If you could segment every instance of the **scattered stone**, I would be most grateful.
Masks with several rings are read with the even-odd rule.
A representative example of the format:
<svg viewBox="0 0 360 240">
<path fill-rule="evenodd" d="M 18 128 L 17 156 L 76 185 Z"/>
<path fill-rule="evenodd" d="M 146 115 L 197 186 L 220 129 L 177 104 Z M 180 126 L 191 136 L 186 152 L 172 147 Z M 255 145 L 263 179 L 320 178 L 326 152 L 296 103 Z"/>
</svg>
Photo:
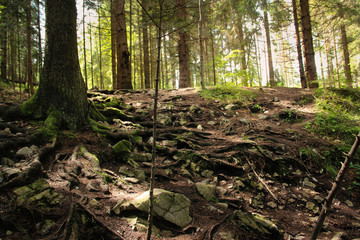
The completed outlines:
<svg viewBox="0 0 360 240">
<path fill-rule="evenodd" d="M 354 205 L 350 200 L 346 200 L 345 203 L 347 206 L 351 208 L 355 206 Z"/>
<path fill-rule="evenodd" d="M 314 197 L 314 201 L 315 199 L 318 203 L 322 203 L 324 200 L 324 198 L 319 195 L 317 195 Z"/>
<path fill-rule="evenodd" d="M 155 188 L 153 194 L 154 192 L 154 216 L 161 218 L 174 224 L 180 227 L 184 227 L 192 222 L 192 218 L 190 215 L 190 205 L 191 201 L 185 196 L 181 194 Z M 127 211 L 138 210 L 147 213 L 149 208 L 149 190 L 134 199 L 126 202 L 116 206 L 118 208 L 115 212 Z"/>
<path fill-rule="evenodd" d="M 264 114 L 259 114 L 258 117 L 260 120 L 266 120 L 270 117 Z"/>
<path fill-rule="evenodd" d="M 192 114 L 193 113 L 197 114 L 202 113 L 202 111 L 198 106 L 194 105 L 192 105 L 189 110 Z"/>
<path fill-rule="evenodd" d="M 207 205 L 207 207 L 206 207 L 209 211 L 216 212 L 220 214 L 223 214 L 225 212 L 217 208 L 212 205 Z"/>
<path fill-rule="evenodd" d="M 278 206 L 275 202 L 271 201 L 272 202 L 268 202 L 266 205 L 273 209 L 277 208 Z"/>
<path fill-rule="evenodd" d="M 201 176 L 206 177 L 204 178 L 208 178 L 212 177 L 212 176 L 214 172 L 210 170 L 205 170 L 201 172 Z"/>
<path fill-rule="evenodd" d="M 234 235 L 232 234 L 234 233 L 228 232 L 219 232 L 219 237 L 220 235 L 221 240 L 234 240 L 236 239 Z"/>
<path fill-rule="evenodd" d="M 228 110 L 232 110 L 236 107 L 235 106 L 234 104 L 229 104 L 225 106 L 225 109 Z"/>
<path fill-rule="evenodd" d="M 198 130 L 203 131 L 205 129 L 202 127 L 203 126 L 199 124 L 197 127 Z"/>
<path fill-rule="evenodd" d="M 248 125 L 250 122 L 247 118 L 241 118 L 239 121 L 244 124 Z"/>
<path fill-rule="evenodd" d="M 15 163 L 15 162 L 8 158 L 5 158 L 5 157 L 1 159 L 0 164 L 0 165 L 4 165 L 10 167 L 12 167 Z"/>
<path fill-rule="evenodd" d="M 131 158 L 137 162 L 151 162 L 152 156 L 152 154 L 150 153 L 137 153 L 133 152 L 130 154 L 130 158 Z"/>
<path fill-rule="evenodd" d="M 303 183 L 303 185 L 311 188 L 315 188 L 317 186 L 307 178 L 304 178 Z"/>
<path fill-rule="evenodd" d="M 36 153 L 40 150 L 39 149 L 36 145 L 32 145 L 31 147 L 30 145 L 30 150 L 31 150 L 35 153 Z"/>
<path fill-rule="evenodd" d="M 125 178 L 124 179 L 124 180 L 130 183 L 136 184 L 140 183 L 140 180 L 136 178 L 132 177 L 127 177 Z"/>
<path fill-rule="evenodd" d="M 280 102 L 280 99 L 278 97 L 274 97 L 273 100 L 273 102 Z"/>
<path fill-rule="evenodd" d="M 206 124 L 213 125 L 217 124 L 216 123 L 215 121 L 210 121 Z"/>
<path fill-rule="evenodd" d="M 28 158 L 32 156 L 34 152 L 28 147 L 24 147 L 20 149 L 16 152 L 16 157 L 19 158 Z"/>
<path fill-rule="evenodd" d="M 218 198 L 216 196 L 216 187 L 215 185 L 207 184 L 199 182 L 197 183 L 195 183 L 195 188 L 200 195 L 204 197 L 207 201 L 216 202 L 218 201 Z"/>
<path fill-rule="evenodd" d="M 5 128 L 4 130 L 0 132 L 0 135 L 5 136 L 3 137 L 8 137 L 12 135 L 12 133 L 10 129 L 11 128 Z"/>
<path fill-rule="evenodd" d="M 53 220 L 47 219 L 42 223 L 43 224 L 39 223 L 36 225 L 36 229 L 37 228 L 40 235 L 45 235 L 51 232 L 51 231 L 54 227 L 56 224 Z"/>
<path fill-rule="evenodd" d="M 342 232 L 339 232 L 335 234 L 331 239 L 332 240 L 344 240 L 348 239 L 346 233 Z"/>
<path fill-rule="evenodd" d="M 20 174 L 21 172 L 21 170 L 17 168 L 6 167 L 1 169 L 0 170 L 1 174 L 2 173 L 4 180 L 8 181 L 14 178 Z"/>
</svg>

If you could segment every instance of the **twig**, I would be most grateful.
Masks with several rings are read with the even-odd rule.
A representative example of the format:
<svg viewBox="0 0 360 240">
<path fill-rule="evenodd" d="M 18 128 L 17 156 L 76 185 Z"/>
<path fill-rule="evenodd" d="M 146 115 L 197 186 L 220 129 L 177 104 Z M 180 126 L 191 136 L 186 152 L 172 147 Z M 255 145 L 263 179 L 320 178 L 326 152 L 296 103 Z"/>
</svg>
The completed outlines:
<svg viewBox="0 0 360 240">
<path fill-rule="evenodd" d="M 250 163 L 250 162 L 246 157 L 246 159 L 252 170 L 255 175 L 259 181 L 265 188 L 276 201 L 278 202 L 278 199 L 277 198 L 272 192 L 267 185 L 263 180 L 257 173 L 254 168 L 252 163 Z"/>
<path fill-rule="evenodd" d="M 323 204 L 321 212 L 319 216 L 317 224 L 312 234 L 311 239 L 312 240 L 316 240 L 319 234 L 327 214 L 331 207 L 332 202 L 335 196 L 337 191 L 340 187 L 341 183 L 344 178 L 351 161 L 352 158 L 356 152 L 359 146 L 360 142 L 360 132 L 356 137 L 355 141 L 353 145 L 348 154 L 345 154 L 346 158 L 340 170 L 339 171 L 331 190 L 325 200 L 325 203 Z"/>
</svg>

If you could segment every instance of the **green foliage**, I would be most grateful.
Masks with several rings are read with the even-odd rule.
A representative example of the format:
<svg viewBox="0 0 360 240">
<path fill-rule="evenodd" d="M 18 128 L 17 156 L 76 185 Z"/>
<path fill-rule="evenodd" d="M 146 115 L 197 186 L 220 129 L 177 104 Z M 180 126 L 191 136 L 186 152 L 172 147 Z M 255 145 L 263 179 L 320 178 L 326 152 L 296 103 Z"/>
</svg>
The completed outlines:
<svg viewBox="0 0 360 240">
<path fill-rule="evenodd" d="M 204 98 L 211 99 L 224 100 L 234 100 L 249 101 L 255 99 L 257 95 L 255 92 L 249 90 L 243 89 L 243 88 L 231 85 L 221 85 L 223 86 L 218 86 L 200 91 L 200 96 Z"/>
<path fill-rule="evenodd" d="M 279 113 L 278 117 L 281 119 L 282 119 L 287 122 L 292 123 L 300 122 L 305 119 L 304 115 L 300 114 L 299 111 L 295 110 L 291 109 L 293 110 L 283 110 L 283 111 Z"/>
<path fill-rule="evenodd" d="M 316 92 L 316 106 L 320 111 L 314 120 L 304 127 L 310 131 L 315 132 L 328 137 L 331 139 L 337 139 L 344 142 L 345 144 L 350 145 L 354 140 L 353 135 L 360 132 L 360 100 L 359 98 L 360 94 L 359 90 L 353 89 L 336 89 L 333 88 L 329 89 L 321 89 Z"/>
</svg>

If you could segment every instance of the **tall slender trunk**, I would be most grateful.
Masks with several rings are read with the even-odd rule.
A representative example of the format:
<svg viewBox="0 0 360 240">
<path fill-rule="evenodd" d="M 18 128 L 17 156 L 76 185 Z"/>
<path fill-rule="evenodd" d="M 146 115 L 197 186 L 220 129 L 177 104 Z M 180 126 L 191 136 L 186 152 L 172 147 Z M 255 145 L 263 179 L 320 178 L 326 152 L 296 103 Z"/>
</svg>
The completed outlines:
<svg viewBox="0 0 360 240">
<path fill-rule="evenodd" d="M 7 45 L 8 31 L 6 26 L 4 27 L 3 28 L 1 34 L 1 64 L 0 69 L 1 67 L 1 73 L 0 78 L 3 80 L 7 80 L 7 57 L 8 59 L 7 52 Z M 5 22 L 5 15 L 3 12 L 2 21 Z"/>
<path fill-rule="evenodd" d="M 102 41 L 101 34 L 101 17 L 100 8 L 98 8 L 98 38 L 99 56 L 99 78 L 100 82 L 99 84 L 101 89 L 104 89 L 103 77 L 102 72 L 102 52 L 101 39 Z"/>
<path fill-rule="evenodd" d="M 344 67 L 346 82 L 347 87 L 352 87 L 353 82 L 351 73 L 350 60 L 348 47 L 348 43 L 346 29 L 345 24 L 341 24 L 340 28 L 341 34 L 342 43 L 344 62 Z"/>
<path fill-rule="evenodd" d="M 240 45 L 240 62 L 241 80 L 241 84 L 245 86 L 249 86 L 248 85 L 246 74 L 247 69 L 246 62 L 245 43 L 244 37 L 243 22 L 243 21 L 241 14 L 238 18 L 237 28 L 238 30 L 238 37 Z"/>
<path fill-rule="evenodd" d="M 144 66 L 145 89 L 150 89 L 150 69 L 149 50 L 149 46 L 148 31 L 147 24 L 148 26 L 146 13 L 143 9 L 142 13 L 143 29 L 143 40 Z M 143 0 L 142 3 L 145 8 L 146 6 L 146 1 L 148 0 Z"/>
<path fill-rule="evenodd" d="M 330 55 L 330 44 L 329 37 L 326 37 L 325 40 L 325 49 L 326 53 L 327 69 L 327 82 L 329 87 L 334 87 L 333 76 L 333 66 L 332 57 Z"/>
<path fill-rule="evenodd" d="M 86 39 L 85 22 L 85 0 L 83 0 L 83 46 L 84 62 L 84 70 L 85 84 L 87 90 L 88 88 L 88 84 L 87 67 L 86 50 Z"/>
<path fill-rule="evenodd" d="M 296 0 L 292 0 L 293 15 L 294 21 L 295 30 L 296 38 L 296 43 L 298 58 L 299 68 L 300 76 L 300 80 L 302 88 L 306 88 L 308 87 L 306 79 L 305 71 L 304 69 L 302 53 L 301 46 L 300 33 L 299 28 L 298 17 Z"/>
<path fill-rule="evenodd" d="M 179 66 L 180 77 L 179 82 L 179 88 L 187 88 L 191 86 L 191 80 L 189 63 L 190 57 L 188 45 L 189 37 L 189 35 L 186 29 L 180 29 L 178 35 L 178 44 Z M 185 24 L 185 20 L 187 16 L 186 4 L 185 0 L 177 0 L 176 2 L 177 14 L 177 18 L 184 24 Z"/>
<path fill-rule="evenodd" d="M 117 80 L 117 73 L 116 69 L 117 65 L 116 60 L 116 24 L 115 4 L 115 0 L 111 0 L 111 7 L 110 5 L 111 11 L 111 39 L 112 65 L 112 76 L 113 90 L 118 89 Z"/>
<path fill-rule="evenodd" d="M 27 44 L 27 72 L 28 78 L 29 94 L 32 95 L 34 94 L 33 76 L 32 61 L 32 56 L 31 52 L 32 48 L 31 35 L 32 30 L 31 21 L 31 10 L 32 12 L 31 5 L 31 0 L 27 0 Z"/>
<path fill-rule="evenodd" d="M 215 87 L 217 83 L 216 75 L 216 71 L 215 58 L 214 41 L 214 36 L 212 32 L 211 35 L 211 47 L 212 61 L 213 83 Z"/>
<path fill-rule="evenodd" d="M 301 18 L 301 24 L 303 36 L 303 40 L 305 56 L 305 73 L 309 87 L 312 88 L 318 88 L 319 86 L 317 78 L 316 66 L 315 61 L 315 56 L 313 46 L 313 39 L 311 25 L 309 6 L 308 0 L 300 0 Z"/>
<path fill-rule="evenodd" d="M 337 82 L 338 88 L 342 87 L 341 86 L 340 80 L 339 65 L 337 49 L 337 44 L 335 34 L 335 27 L 333 30 L 333 35 L 332 33 L 333 39 L 334 48 L 335 62 L 336 66 Z"/>
<path fill-rule="evenodd" d="M 321 48 L 319 51 L 320 62 L 321 78 L 322 82 L 323 80 L 323 86 L 325 89 L 325 80 L 324 75 L 323 60 L 323 56 Z M 320 44 L 320 40 L 317 41 L 318 45 L 319 47 L 321 43 Z"/>
<path fill-rule="evenodd" d="M 41 27 L 41 17 L 40 4 L 40 0 L 37 0 L 36 3 L 37 3 L 38 17 L 37 21 L 38 27 L 38 42 L 39 60 L 39 65 L 38 69 L 40 75 L 41 73 L 43 64 L 42 49 L 42 44 Z"/>
<path fill-rule="evenodd" d="M 261 75 L 262 77 L 261 67 L 259 65 L 259 44 L 258 37 L 256 34 L 255 38 L 256 38 L 255 44 L 256 42 L 255 46 L 256 56 L 256 64 L 258 75 L 258 79 L 259 87 L 262 87 L 262 82 Z"/>
<path fill-rule="evenodd" d="M 138 32 L 139 54 L 139 64 L 140 70 L 139 74 L 140 78 L 140 83 L 141 89 L 144 89 L 143 66 L 144 62 L 143 61 L 143 53 L 142 51 L 143 47 L 141 43 L 142 43 L 141 29 L 140 12 L 141 10 L 139 9 L 137 13 L 138 19 L 137 17 L 138 23 Z"/>
<path fill-rule="evenodd" d="M 266 36 L 267 53 L 268 57 L 268 61 L 269 77 L 270 87 L 275 87 L 276 85 L 274 74 L 273 64 L 272 55 L 271 41 L 270 34 L 270 29 L 268 17 L 268 7 L 267 0 L 262 0 L 264 11 L 264 25 Z"/>
<path fill-rule="evenodd" d="M 199 32 L 199 37 L 200 55 L 200 74 L 201 88 L 204 89 L 205 89 L 204 76 L 204 58 L 203 39 L 202 31 L 203 15 L 203 0 L 199 0 L 199 20 L 198 24 Z"/>
<path fill-rule="evenodd" d="M 90 58 L 91 64 L 91 76 L 92 88 L 94 88 L 94 69 L 93 54 L 92 38 L 92 33 L 91 24 L 89 28 L 90 46 L 90 52 L 91 60 Z"/>
</svg>

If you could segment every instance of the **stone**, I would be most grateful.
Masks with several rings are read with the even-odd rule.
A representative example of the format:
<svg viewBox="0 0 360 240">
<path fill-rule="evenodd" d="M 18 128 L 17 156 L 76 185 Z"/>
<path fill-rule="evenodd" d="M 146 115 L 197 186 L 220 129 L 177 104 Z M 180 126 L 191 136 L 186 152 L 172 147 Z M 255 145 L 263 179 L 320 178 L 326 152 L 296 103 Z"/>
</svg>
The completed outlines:
<svg viewBox="0 0 360 240">
<path fill-rule="evenodd" d="M 223 240 L 234 240 L 236 239 L 233 233 L 229 232 L 219 232 L 220 239 Z"/>
<path fill-rule="evenodd" d="M 202 127 L 203 126 L 199 124 L 197 127 L 198 130 L 203 131 L 205 129 Z"/>
<path fill-rule="evenodd" d="M 192 222 L 192 218 L 190 215 L 190 205 L 191 201 L 184 195 L 177 193 L 171 192 L 166 190 L 155 188 L 153 194 L 154 192 L 154 216 L 161 218 L 178 226 L 182 228 L 188 225 Z M 147 191 L 142 194 L 136 198 L 129 201 L 125 202 L 120 205 L 120 211 L 127 211 L 138 210 L 142 212 L 147 213 L 149 208 L 149 191 Z"/>
<path fill-rule="evenodd" d="M 8 158 L 5 158 L 5 157 L 1 159 L 0 164 L 0 165 L 4 165 L 10 167 L 12 167 L 15 163 L 14 161 Z"/>
<path fill-rule="evenodd" d="M 164 146 L 167 147 L 175 147 L 177 144 L 177 142 L 172 140 L 164 140 L 160 143 Z"/>
<path fill-rule="evenodd" d="M 315 188 L 317 186 L 307 178 L 304 178 L 303 183 L 303 185 L 311 188 Z"/>
<path fill-rule="evenodd" d="M 120 141 L 113 146 L 113 151 L 116 153 L 131 153 L 131 151 L 132 143 L 130 141 L 126 140 L 122 140 Z"/>
<path fill-rule="evenodd" d="M 207 184 L 199 182 L 197 183 L 195 183 L 195 188 L 199 194 L 203 197 L 208 201 L 213 202 L 217 202 L 218 200 L 218 198 L 216 196 L 216 187 L 215 185 Z"/>
<path fill-rule="evenodd" d="M 194 105 L 190 106 L 189 112 L 190 111 L 192 113 L 199 114 L 197 113 L 202 113 L 202 111 L 198 106 Z"/>
<path fill-rule="evenodd" d="M 31 150 L 35 153 L 39 151 L 39 149 L 36 145 L 32 145 L 31 147 L 30 145 L 30 150 Z"/>
<path fill-rule="evenodd" d="M 28 147 L 24 147 L 20 149 L 16 152 L 16 157 L 19 158 L 28 158 L 32 156 L 33 155 L 33 151 Z"/>
<path fill-rule="evenodd" d="M 131 158 L 137 162 L 151 162 L 152 156 L 152 154 L 150 153 L 136 153 L 134 152 L 130 154 L 130 158 Z"/>
<path fill-rule="evenodd" d="M 39 223 L 39 226 L 37 224 L 38 229 L 39 228 L 38 231 L 40 235 L 45 235 L 51 232 L 51 231 L 54 227 L 56 224 L 53 220 L 47 219 L 40 225 Z"/>
<path fill-rule="evenodd" d="M 345 203 L 347 206 L 351 208 L 355 206 L 354 205 L 350 200 L 346 200 Z"/>
<path fill-rule="evenodd" d="M 277 240 L 283 239 L 283 237 L 278 228 L 272 221 L 258 214 L 256 214 L 246 213 L 239 210 L 237 210 L 233 212 L 232 218 L 240 228 L 243 228 L 255 234 L 261 238 L 262 239 L 263 238 Z"/>
<path fill-rule="evenodd" d="M 210 170 L 205 170 L 201 172 L 201 176 L 205 177 L 206 178 L 210 178 L 213 174 L 214 172 Z"/>
<path fill-rule="evenodd" d="M 248 125 L 250 122 L 247 118 L 241 118 L 239 121 L 244 124 Z"/>
<path fill-rule="evenodd" d="M 217 123 L 214 121 L 210 121 L 206 123 L 210 125 L 215 125 Z"/>
<path fill-rule="evenodd" d="M 346 233 L 342 232 L 338 232 L 330 239 L 333 240 L 343 240 L 348 239 Z"/>
<path fill-rule="evenodd" d="M 278 206 L 275 202 L 271 201 L 272 202 L 268 202 L 266 205 L 273 209 L 277 208 Z"/>
<path fill-rule="evenodd" d="M 260 120 L 265 120 L 269 118 L 270 117 L 264 114 L 259 114 L 258 117 Z"/>
<path fill-rule="evenodd" d="M 6 167 L 2 169 L 1 168 L 2 175 L 3 173 L 3 178 L 8 181 L 14 178 L 20 174 L 21 172 L 21 170 L 17 168 Z"/>
<path fill-rule="evenodd" d="M 229 104 L 225 106 L 225 110 L 230 110 L 235 109 L 235 105 L 233 104 Z"/>
<path fill-rule="evenodd" d="M 0 135 L 5 136 L 3 137 L 8 137 L 12 135 L 12 133 L 10 129 L 11 128 L 5 128 L 4 130 L 0 132 Z"/>
</svg>

